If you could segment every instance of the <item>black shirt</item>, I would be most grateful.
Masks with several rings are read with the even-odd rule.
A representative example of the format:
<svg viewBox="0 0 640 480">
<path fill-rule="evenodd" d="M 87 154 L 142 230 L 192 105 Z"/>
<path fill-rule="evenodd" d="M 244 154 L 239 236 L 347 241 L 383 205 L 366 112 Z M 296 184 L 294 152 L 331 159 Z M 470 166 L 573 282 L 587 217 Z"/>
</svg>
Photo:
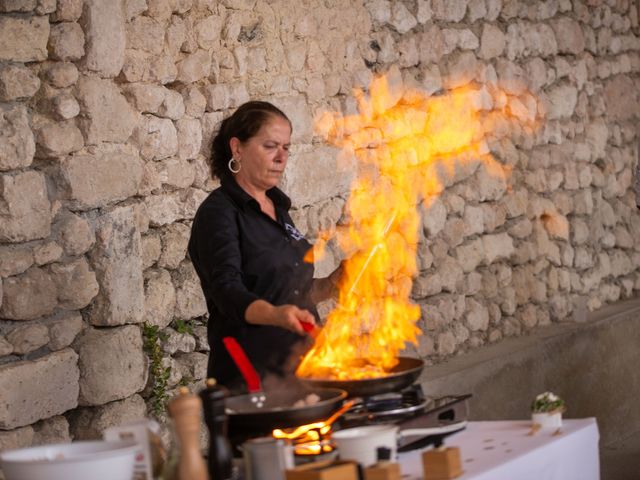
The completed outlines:
<svg viewBox="0 0 640 480">
<path fill-rule="evenodd" d="M 313 275 L 313 264 L 303 260 L 311 245 L 295 227 L 288 211 L 291 205 L 290 199 L 278 188 L 268 189 L 267 194 L 274 204 L 277 222 L 262 212 L 257 201 L 242 189 L 233 178 L 223 179 L 221 187 L 213 191 L 201 205 L 195 216 L 188 248 L 191 260 L 200 279 L 209 312 L 208 339 L 211 349 L 207 374 L 233 389 L 242 384 L 240 373 L 225 349 L 222 339 L 228 335 L 236 338 L 261 376 L 271 373 L 284 374 L 284 366 L 294 346 L 302 337 L 283 328 L 248 324 L 244 318 L 246 309 L 255 300 L 262 299 L 274 305 L 292 304 L 309 310 L 318 318 L 317 311 L 309 299 Z"/>
</svg>

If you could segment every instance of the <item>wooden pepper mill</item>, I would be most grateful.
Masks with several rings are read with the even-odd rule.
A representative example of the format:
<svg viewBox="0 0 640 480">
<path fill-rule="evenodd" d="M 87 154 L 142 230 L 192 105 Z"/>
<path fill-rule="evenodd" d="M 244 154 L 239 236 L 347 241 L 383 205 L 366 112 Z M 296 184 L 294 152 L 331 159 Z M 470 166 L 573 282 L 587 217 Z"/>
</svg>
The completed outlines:
<svg viewBox="0 0 640 480">
<path fill-rule="evenodd" d="M 179 456 L 177 468 L 177 480 L 209 480 L 207 469 L 206 465 L 201 454 L 199 442 L 201 420 L 202 404 L 200 397 L 189 392 L 188 388 L 181 387 L 178 395 L 171 400 L 168 407 L 169 413 L 174 422 L 174 428 L 179 449 Z"/>
</svg>

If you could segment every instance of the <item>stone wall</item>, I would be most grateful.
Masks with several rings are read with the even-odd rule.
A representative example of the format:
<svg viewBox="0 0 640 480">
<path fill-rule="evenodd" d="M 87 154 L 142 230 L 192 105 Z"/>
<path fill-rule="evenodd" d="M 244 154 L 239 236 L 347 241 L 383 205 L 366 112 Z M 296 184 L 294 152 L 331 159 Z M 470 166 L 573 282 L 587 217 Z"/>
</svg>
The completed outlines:
<svg viewBox="0 0 640 480">
<path fill-rule="evenodd" d="M 336 152 L 313 133 L 313 117 L 324 110 L 353 112 L 352 88 L 366 88 L 374 74 L 397 66 L 405 81 L 433 94 L 466 74 L 477 88 L 498 84 L 516 99 L 533 93 L 546 108 L 544 125 L 535 136 L 509 135 L 491 145 L 497 159 L 513 168 L 508 181 L 498 182 L 480 170 L 457 179 L 425 210 L 414 297 L 424 310 L 418 354 L 431 362 L 557 321 L 580 321 L 588 310 L 633 294 L 640 288 L 640 220 L 632 187 L 636 160 L 640 49 L 637 3 L 626 0 L 550 0 L 538 2 L 498 0 L 306 0 L 293 2 L 254 0 L 1 0 L 0 5 L 0 353 L 0 449 L 45 442 L 96 437 L 107 426 L 144 414 L 151 394 L 148 357 L 143 353 L 143 323 L 159 327 L 168 387 L 201 381 L 206 369 L 206 310 L 196 276 L 185 254 L 190 222 L 197 207 L 213 187 L 205 162 L 212 134 L 224 116 L 249 98 L 271 100 L 289 114 L 294 124 L 294 146 L 283 188 L 292 195 L 298 227 L 311 238 L 340 220 L 354 171 L 340 169 Z M 317 267 L 320 276 L 334 268 L 339 254 L 335 252 Z M 557 218 L 568 223 L 568 233 L 553 227 Z"/>
</svg>

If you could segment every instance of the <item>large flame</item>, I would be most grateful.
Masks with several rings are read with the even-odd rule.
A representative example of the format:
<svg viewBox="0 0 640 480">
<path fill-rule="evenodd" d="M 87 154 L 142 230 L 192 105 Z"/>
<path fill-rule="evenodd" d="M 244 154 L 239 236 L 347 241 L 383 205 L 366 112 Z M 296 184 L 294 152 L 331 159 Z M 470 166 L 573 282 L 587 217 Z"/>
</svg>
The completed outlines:
<svg viewBox="0 0 640 480">
<path fill-rule="evenodd" d="M 354 252 L 346 262 L 339 290 L 338 307 L 330 313 L 322 332 L 299 366 L 297 374 L 303 377 L 346 379 L 374 378 L 382 376 L 396 365 L 399 351 L 409 342 L 416 343 L 420 331 L 417 325 L 421 309 L 410 301 L 413 277 L 417 274 L 416 253 L 420 220 L 417 206 L 421 201 L 427 204 L 444 189 L 442 180 L 454 171 L 456 161 L 481 161 L 492 174 L 505 175 L 504 170 L 489 154 L 486 137 L 496 126 L 515 121 L 533 123 L 536 116 L 530 114 L 520 101 L 507 102 L 499 109 L 483 106 L 481 91 L 470 88 L 459 88 L 434 97 L 412 89 L 405 89 L 399 81 L 397 88 L 391 88 L 386 76 L 380 76 L 371 83 L 368 97 L 361 91 L 356 92 L 359 114 L 345 117 L 335 113 L 323 113 L 316 126 L 329 142 L 357 158 L 359 174 L 352 186 L 347 208 L 350 220 L 347 234 L 339 237 L 340 246 L 346 252 Z M 492 97 L 509 98 L 504 93 L 494 90 Z M 522 107 L 516 112 L 514 105 Z"/>
</svg>

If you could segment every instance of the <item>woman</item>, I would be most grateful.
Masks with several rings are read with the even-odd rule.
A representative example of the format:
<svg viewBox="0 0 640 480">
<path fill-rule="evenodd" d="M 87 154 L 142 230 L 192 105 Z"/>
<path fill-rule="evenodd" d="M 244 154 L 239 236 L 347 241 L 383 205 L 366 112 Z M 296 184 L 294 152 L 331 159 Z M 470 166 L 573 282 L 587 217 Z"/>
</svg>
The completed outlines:
<svg viewBox="0 0 640 480">
<path fill-rule="evenodd" d="M 213 178 L 220 178 L 221 186 L 212 192 L 199 208 L 194 220 L 189 245 L 189 254 L 199 277 L 209 310 L 208 339 L 211 349 L 207 374 L 236 392 L 245 386 L 240 374 L 221 340 L 228 335 L 236 338 L 262 377 L 272 374 L 285 375 L 293 370 L 289 358 L 304 345 L 305 335 L 301 322 L 315 323 L 318 317 L 314 303 L 329 297 L 338 275 L 337 271 L 326 279 L 313 280 L 313 265 L 303 261 L 311 246 L 296 228 L 288 212 L 292 202 L 277 186 L 287 164 L 292 128 L 291 122 L 281 110 L 267 102 L 251 101 L 240 106 L 232 116 L 224 120 L 213 142 L 210 164 Z"/>
</svg>

